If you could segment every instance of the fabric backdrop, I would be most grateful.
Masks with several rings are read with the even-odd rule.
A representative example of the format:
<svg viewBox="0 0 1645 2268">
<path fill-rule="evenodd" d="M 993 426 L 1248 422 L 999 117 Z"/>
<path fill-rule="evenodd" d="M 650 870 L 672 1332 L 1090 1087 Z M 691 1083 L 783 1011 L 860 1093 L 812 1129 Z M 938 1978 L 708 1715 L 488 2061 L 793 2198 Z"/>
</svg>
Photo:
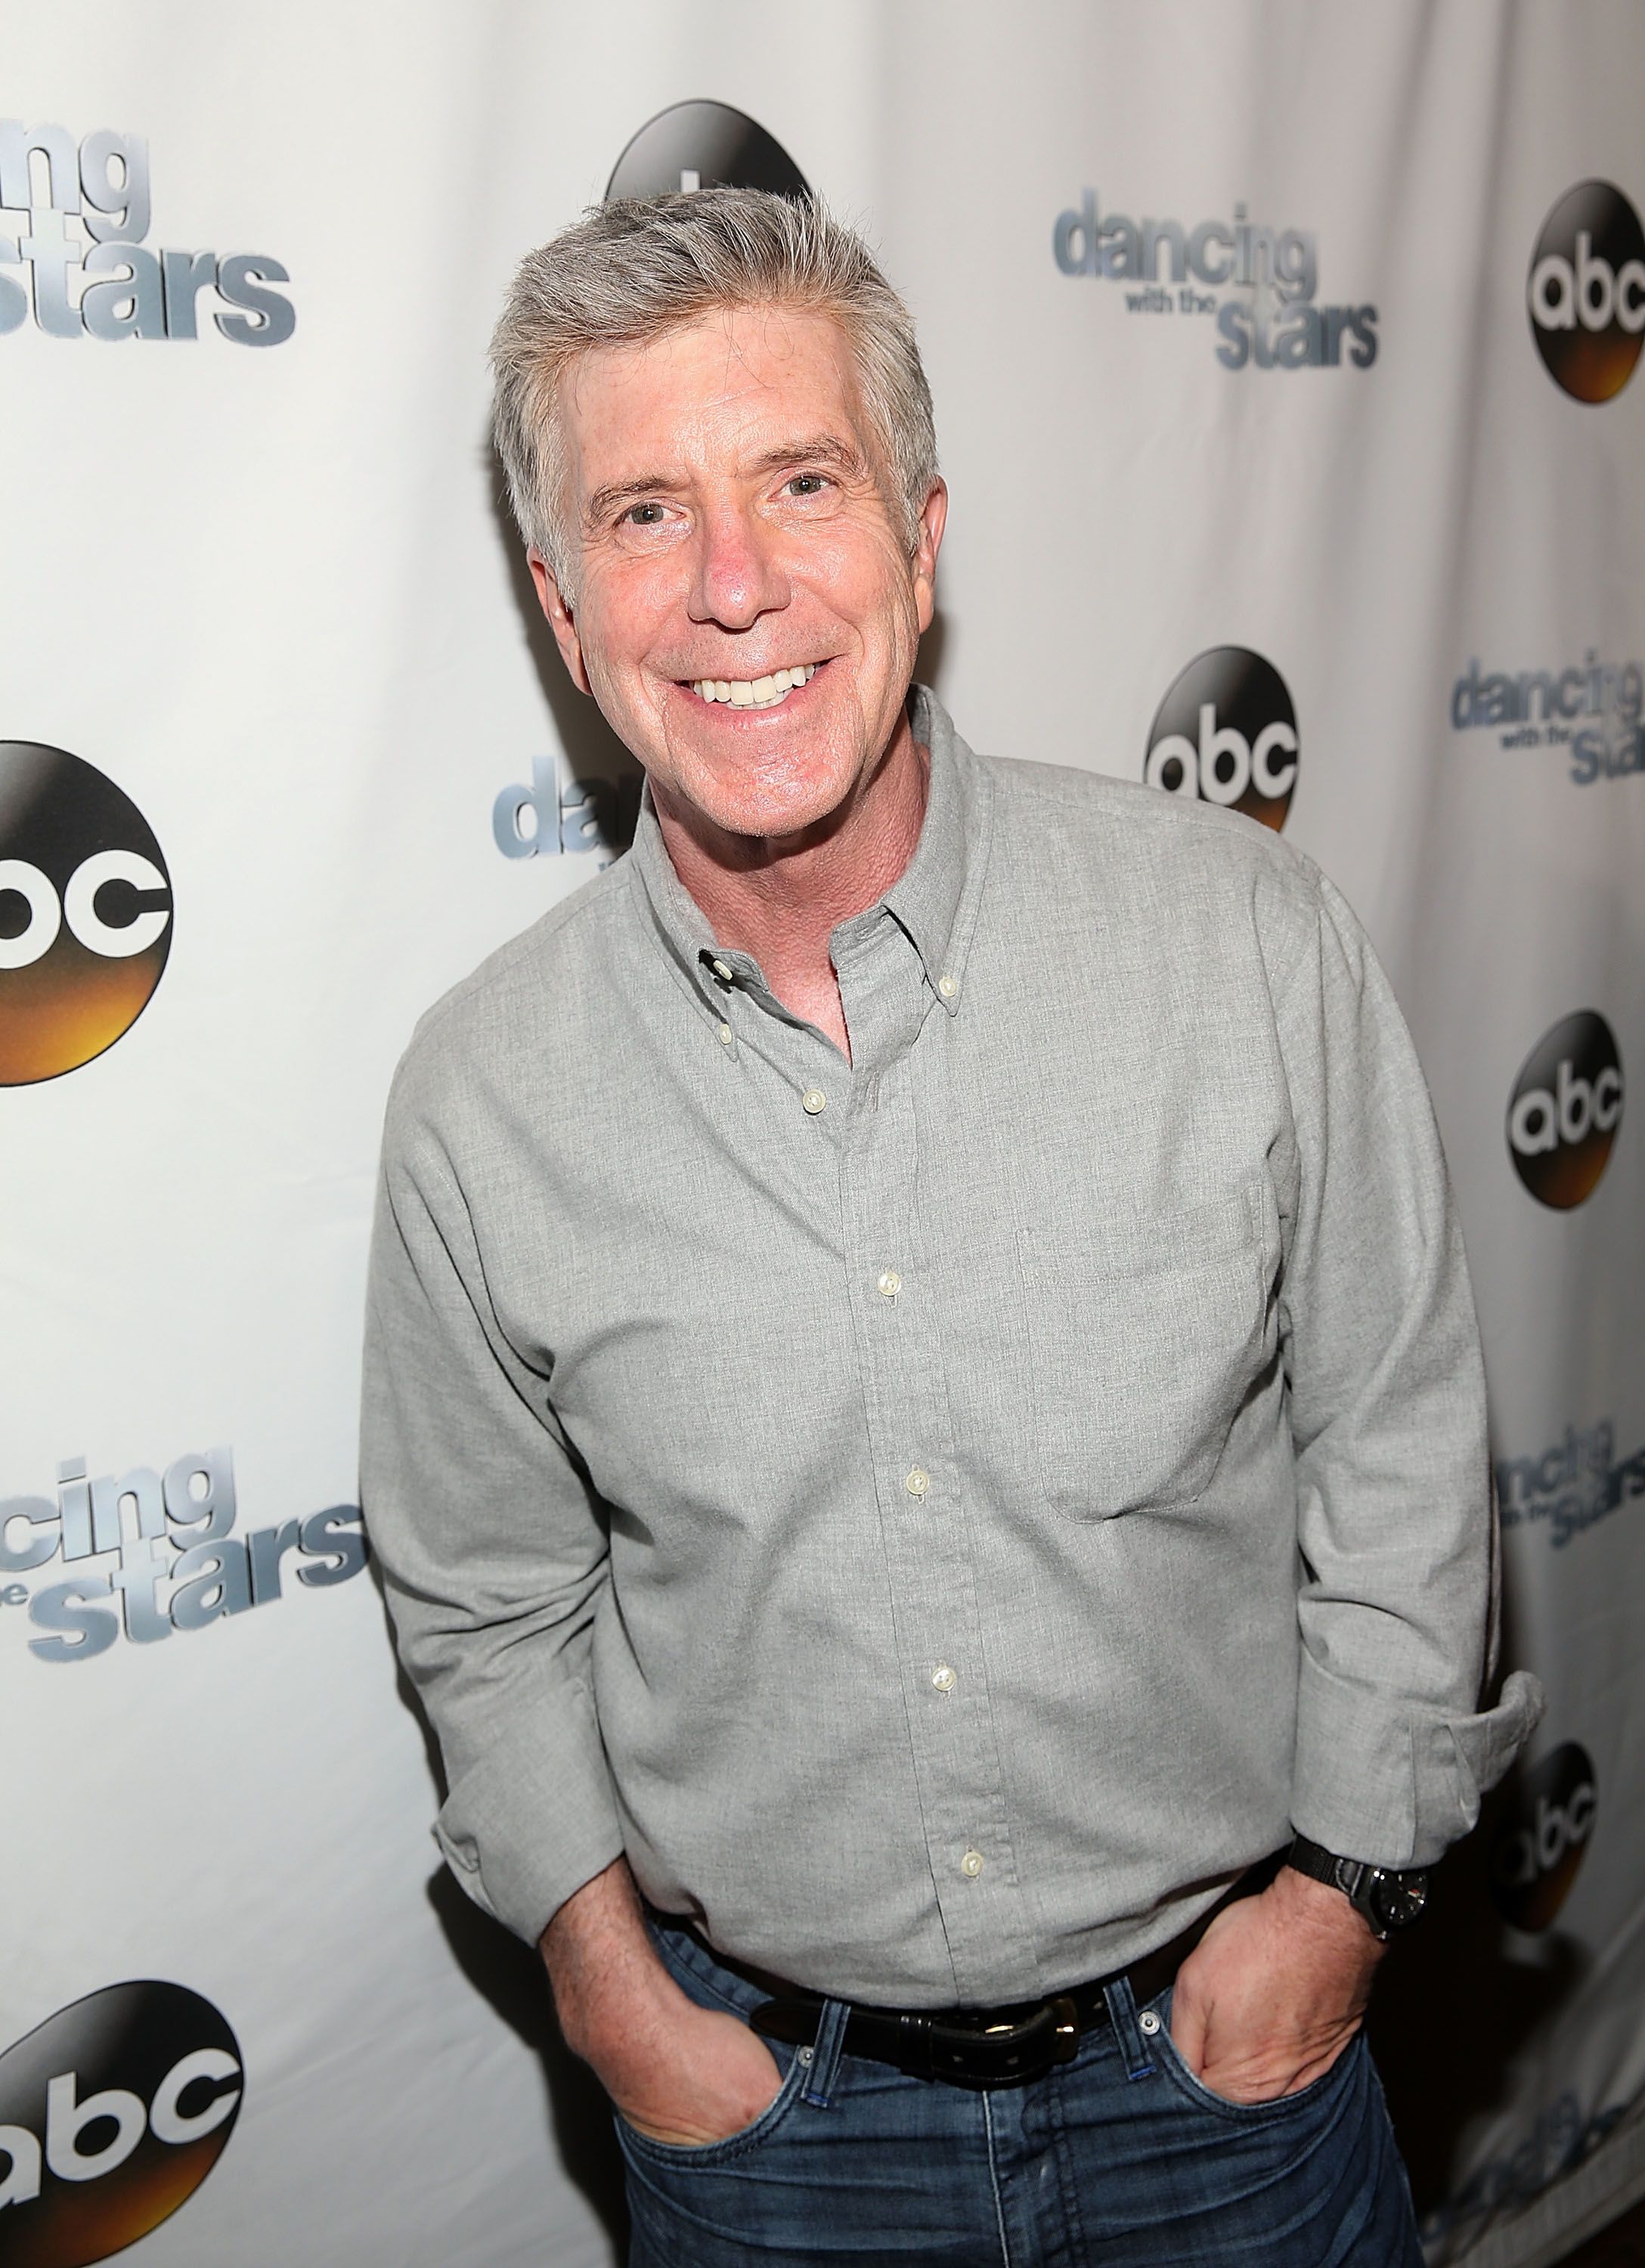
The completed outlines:
<svg viewBox="0 0 1645 2268">
<path fill-rule="evenodd" d="M 1236 802 L 1316 857 L 1367 920 L 1417 1036 L 1457 1183 L 1486 1334 L 1502 1513 L 1507 1655 L 1546 1682 L 1546 1722 L 1380 1988 L 1377 2040 L 1435 2260 L 1530 2268 L 1645 2186 L 1645 1805 L 1641 1141 L 1626 1081 L 1645 1056 L 1641 939 L 1645 242 L 1645 18 L 1633 0 L 1154 0 L 469 2 L 64 0 L 8 16 L 0 65 L 0 1123 L 6 1150 L 0 1563 L 5 1912 L 0 1950 L 0 2263 L 62 2268 L 119 2250 L 172 2268 L 604 2263 L 621 2230 L 600 2104 L 557 2045 L 531 1955 L 462 1904 L 428 1841 L 434 1767 L 396 1675 L 353 1504 L 360 1300 L 379 1117 L 392 1064 L 425 1005 L 609 856 L 631 798 L 620 751 L 557 674 L 501 514 L 485 438 L 487 335 L 514 261 L 604 192 L 621 156 L 637 186 L 793 174 L 865 226 L 920 323 L 955 508 L 926 666 L 972 744 Z"/>
</svg>

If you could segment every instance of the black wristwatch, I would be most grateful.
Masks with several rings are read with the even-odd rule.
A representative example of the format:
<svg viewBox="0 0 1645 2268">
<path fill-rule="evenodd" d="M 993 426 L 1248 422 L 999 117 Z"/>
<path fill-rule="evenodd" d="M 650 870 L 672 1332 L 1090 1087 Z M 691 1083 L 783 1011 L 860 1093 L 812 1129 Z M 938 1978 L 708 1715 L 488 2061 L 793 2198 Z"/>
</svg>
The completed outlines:
<svg viewBox="0 0 1645 2268">
<path fill-rule="evenodd" d="M 1383 1942 L 1419 1918 L 1427 1905 L 1430 1876 L 1427 1868 L 1390 1870 L 1339 1856 L 1300 1835 L 1295 1835 L 1285 1862 L 1300 1873 L 1340 1890 L 1367 1922 L 1374 1935 Z"/>
</svg>

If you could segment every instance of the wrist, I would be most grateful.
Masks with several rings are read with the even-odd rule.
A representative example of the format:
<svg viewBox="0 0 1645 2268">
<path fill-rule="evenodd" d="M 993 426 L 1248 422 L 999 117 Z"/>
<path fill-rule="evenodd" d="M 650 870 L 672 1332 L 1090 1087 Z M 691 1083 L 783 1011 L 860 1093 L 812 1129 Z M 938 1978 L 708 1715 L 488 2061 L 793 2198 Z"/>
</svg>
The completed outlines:
<svg viewBox="0 0 1645 2268">
<path fill-rule="evenodd" d="M 555 1995 L 561 2030 L 569 2049 L 603 2078 L 634 2059 L 653 2061 L 660 2046 L 694 2006 L 659 1962 L 650 1970 L 637 1964 L 604 1982 L 579 1992 Z"/>
<path fill-rule="evenodd" d="M 1364 1919 L 1376 1940 L 1383 1942 L 1420 1918 L 1427 1904 L 1430 1876 L 1427 1867 L 1390 1868 L 1338 1853 L 1297 1832 L 1286 1853 L 1288 1868 L 1341 1894 Z"/>
<path fill-rule="evenodd" d="M 1340 1946 L 1354 1946 L 1380 1957 L 1387 1949 L 1364 1914 L 1329 1882 L 1319 1882 L 1287 1864 L 1272 1881 L 1288 1927 L 1306 1931 L 1313 1937 L 1330 1937 Z"/>
<path fill-rule="evenodd" d="M 539 1945 L 550 1977 L 560 2029 L 569 2048 L 599 2071 L 615 2058 L 658 2041 L 691 2005 L 664 1967 L 645 1926 L 640 1901 L 625 1861 L 619 1859 L 577 1892 L 560 1908 L 543 1933 Z"/>
<path fill-rule="evenodd" d="M 1281 1867 L 1267 1893 L 1287 1927 L 1300 1930 L 1316 1940 L 1327 1941 L 1344 1952 L 1352 1952 L 1375 1964 L 1387 1949 L 1367 1918 L 1339 1889 L 1302 1874 L 1287 1863 Z"/>
</svg>

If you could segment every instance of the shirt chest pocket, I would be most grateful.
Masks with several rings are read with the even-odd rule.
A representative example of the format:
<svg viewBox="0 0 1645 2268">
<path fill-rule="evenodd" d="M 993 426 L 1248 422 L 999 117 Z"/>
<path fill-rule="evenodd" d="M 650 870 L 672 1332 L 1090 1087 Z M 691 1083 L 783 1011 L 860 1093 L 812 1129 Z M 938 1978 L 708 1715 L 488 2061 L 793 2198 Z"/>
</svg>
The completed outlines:
<svg viewBox="0 0 1645 2268">
<path fill-rule="evenodd" d="M 1024 1298 L 1035 1451 L 1041 1489 L 1052 1511 L 1073 1520 L 1098 1521 L 1123 1512 L 1197 1502 L 1211 1484 L 1241 1406 L 1262 1366 L 1265 1307 L 1261 1236 L 1253 1198 L 1239 1194 L 1150 1221 L 1118 1220 L 1094 1231 L 1019 1230 L 1017 1257 Z"/>
</svg>

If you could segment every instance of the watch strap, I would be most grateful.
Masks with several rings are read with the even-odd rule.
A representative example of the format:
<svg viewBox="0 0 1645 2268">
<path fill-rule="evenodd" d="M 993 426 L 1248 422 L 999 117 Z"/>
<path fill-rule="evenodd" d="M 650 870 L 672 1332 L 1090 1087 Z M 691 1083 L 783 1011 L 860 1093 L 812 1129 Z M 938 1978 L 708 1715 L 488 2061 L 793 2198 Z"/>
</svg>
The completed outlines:
<svg viewBox="0 0 1645 2268">
<path fill-rule="evenodd" d="M 1391 1913 L 1376 1894 L 1383 1885 L 1426 1887 L 1427 1869 L 1383 1870 L 1369 1863 L 1340 1856 L 1307 1837 L 1295 1833 L 1285 1860 L 1295 1870 L 1342 1892 L 1380 1941 L 1386 1942 L 1391 1934 L 1391 1921 L 1398 1926 L 1414 1916 Z"/>
<path fill-rule="evenodd" d="M 1362 1868 L 1361 1862 L 1343 1859 L 1324 1846 L 1299 1834 L 1295 1834 L 1285 1861 L 1295 1870 L 1324 1884 L 1340 1889 L 1352 1899 Z"/>
</svg>

